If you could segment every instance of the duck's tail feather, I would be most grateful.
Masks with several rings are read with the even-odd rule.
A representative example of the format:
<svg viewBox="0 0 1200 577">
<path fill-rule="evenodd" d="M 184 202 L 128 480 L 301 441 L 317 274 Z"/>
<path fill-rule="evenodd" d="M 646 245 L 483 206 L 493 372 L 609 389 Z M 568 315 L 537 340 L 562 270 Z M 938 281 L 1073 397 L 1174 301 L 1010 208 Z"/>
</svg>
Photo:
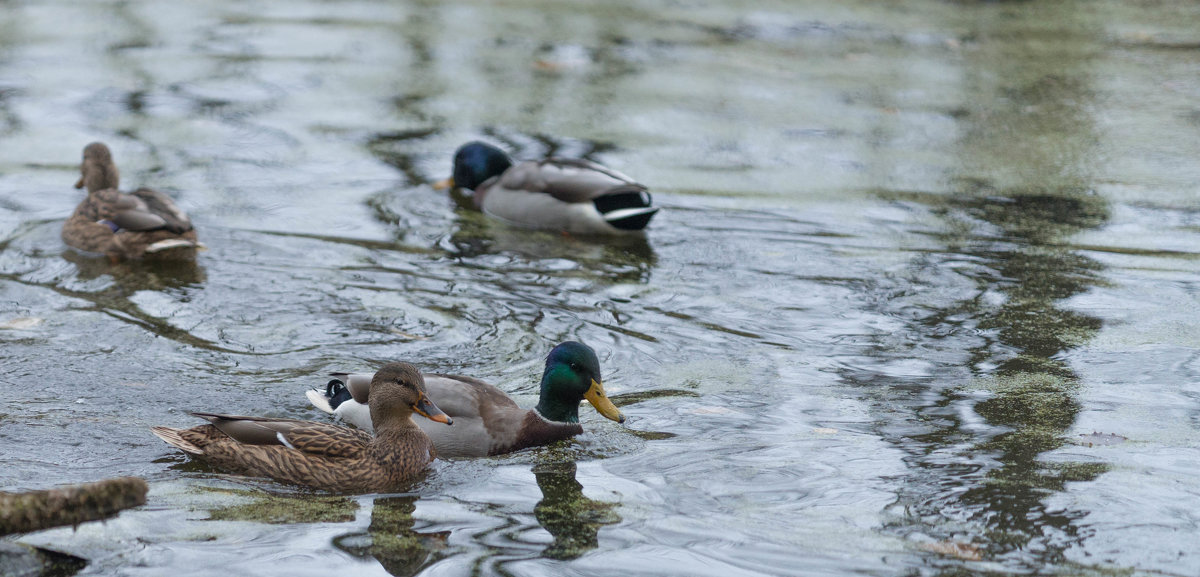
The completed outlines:
<svg viewBox="0 0 1200 577">
<path fill-rule="evenodd" d="M 631 231 L 644 229 L 659 209 L 651 206 L 652 199 L 650 195 L 645 189 L 638 186 L 631 186 L 615 189 L 592 200 L 597 209 L 603 216 L 606 222 L 618 229 Z"/>
<path fill-rule="evenodd" d="M 329 414 L 335 414 L 334 409 L 329 403 L 328 399 L 319 390 L 311 390 L 306 391 L 306 395 L 313 406 L 320 410 Z"/>
<path fill-rule="evenodd" d="M 189 248 L 199 250 L 205 250 L 208 248 L 200 242 L 182 239 L 168 239 L 156 242 L 150 245 L 145 249 L 145 253 L 150 254 L 172 249 L 181 248 Z"/>
<path fill-rule="evenodd" d="M 191 454 L 202 455 L 206 453 L 201 448 L 182 438 L 180 434 L 180 429 L 176 429 L 162 426 L 155 426 L 151 428 L 152 433 L 167 443 L 179 449 Z"/>
<path fill-rule="evenodd" d="M 614 210 L 603 214 L 604 220 L 614 227 L 621 230 L 636 231 L 644 229 L 659 209 L 655 207 L 643 207 L 641 208 L 626 208 Z"/>
</svg>

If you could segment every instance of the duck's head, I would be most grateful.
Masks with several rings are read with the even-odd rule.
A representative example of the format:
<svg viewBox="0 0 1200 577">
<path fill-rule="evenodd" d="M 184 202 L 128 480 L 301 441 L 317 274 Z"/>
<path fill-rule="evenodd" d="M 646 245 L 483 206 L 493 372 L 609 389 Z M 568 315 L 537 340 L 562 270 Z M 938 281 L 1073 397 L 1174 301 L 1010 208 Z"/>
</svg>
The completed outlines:
<svg viewBox="0 0 1200 577">
<path fill-rule="evenodd" d="M 603 388 L 598 358 L 593 349 L 579 342 L 569 341 L 558 345 L 548 355 L 541 385 L 541 395 L 537 410 L 544 418 L 561 422 L 578 422 L 578 406 L 582 400 L 587 399 L 601 415 L 618 422 L 624 422 L 624 417 L 608 398 Z"/>
<path fill-rule="evenodd" d="M 480 141 L 473 141 L 459 147 L 455 154 L 452 179 L 446 184 L 452 187 L 463 188 L 473 190 L 488 179 L 501 174 L 513 165 L 511 158 L 502 150 L 496 147 Z"/>
<path fill-rule="evenodd" d="M 408 363 L 397 362 L 387 364 L 375 373 L 370 385 L 368 403 L 372 420 L 378 430 L 381 425 L 393 419 L 409 419 L 413 411 L 436 422 L 452 424 L 452 420 L 427 397 L 423 377 L 416 367 Z"/>
<path fill-rule="evenodd" d="M 81 165 L 81 177 L 75 185 L 76 189 L 87 187 L 88 193 L 113 188 L 118 188 L 119 182 L 119 172 L 112 159 L 111 153 L 106 145 L 100 142 L 94 142 L 87 145 L 83 152 L 83 159 Z"/>
</svg>

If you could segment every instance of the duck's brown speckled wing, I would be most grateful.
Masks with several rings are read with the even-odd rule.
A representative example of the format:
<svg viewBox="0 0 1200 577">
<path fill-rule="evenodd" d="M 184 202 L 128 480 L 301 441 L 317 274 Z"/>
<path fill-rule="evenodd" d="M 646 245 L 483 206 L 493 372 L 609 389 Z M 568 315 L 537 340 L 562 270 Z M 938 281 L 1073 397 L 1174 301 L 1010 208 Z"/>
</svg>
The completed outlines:
<svg viewBox="0 0 1200 577">
<path fill-rule="evenodd" d="M 329 424 L 313 423 L 309 426 L 293 428 L 283 436 L 294 448 L 310 454 L 343 458 L 360 458 L 364 456 L 368 444 L 372 438 L 370 434 L 358 429 L 352 429 Z"/>
<path fill-rule="evenodd" d="M 115 189 L 104 189 L 99 191 L 89 193 L 77 206 L 73 216 L 88 221 L 93 222 L 111 217 L 115 212 L 117 204 L 122 193 Z"/>
<path fill-rule="evenodd" d="M 109 226 L 97 222 L 95 218 L 74 215 L 64 224 L 61 235 L 64 242 L 68 245 L 84 251 L 106 254 L 117 254 L 121 253 L 121 248 L 115 241 L 115 235 Z"/>
<path fill-rule="evenodd" d="M 624 192 L 645 192 L 647 188 L 619 172 L 595 163 L 581 159 L 549 158 L 535 162 L 523 162 L 507 170 L 499 179 L 500 186 L 507 189 L 546 193 L 563 202 L 576 203 L 589 202 L 603 195 Z"/>
<path fill-rule="evenodd" d="M 287 446 L 312 455 L 340 458 L 362 458 L 367 445 L 372 439 L 371 435 L 362 431 L 330 424 L 299 420 L 225 415 L 210 413 L 191 413 L 196 416 L 206 419 L 222 432 L 238 442 L 249 445 L 272 445 Z"/>
</svg>

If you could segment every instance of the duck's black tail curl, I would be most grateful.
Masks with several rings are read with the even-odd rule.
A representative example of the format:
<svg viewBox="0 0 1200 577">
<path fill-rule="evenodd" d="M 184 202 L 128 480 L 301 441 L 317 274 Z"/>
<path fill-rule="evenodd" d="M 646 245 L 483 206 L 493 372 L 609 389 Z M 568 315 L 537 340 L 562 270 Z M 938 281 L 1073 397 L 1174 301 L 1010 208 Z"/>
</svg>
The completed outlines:
<svg viewBox="0 0 1200 577">
<path fill-rule="evenodd" d="M 593 202 L 606 221 L 614 227 L 623 230 L 635 231 L 644 229 L 659 209 L 651 206 L 651 195 L 645 190 L 638 188 L 631 189 L 619 189 L 595 198 Z"/>
</svg>

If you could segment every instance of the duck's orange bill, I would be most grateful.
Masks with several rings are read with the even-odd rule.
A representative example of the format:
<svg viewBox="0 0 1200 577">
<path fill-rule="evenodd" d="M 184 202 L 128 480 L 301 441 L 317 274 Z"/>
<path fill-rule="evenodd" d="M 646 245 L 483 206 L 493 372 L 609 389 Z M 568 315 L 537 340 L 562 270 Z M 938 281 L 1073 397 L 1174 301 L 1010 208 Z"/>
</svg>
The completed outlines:
<svg viewBox="0 0 1200 577">
<path fill-rule="evenodd" d="M 450 189 L 454 187 L 454 181 L 452 177 L 433 182 L 432 187 L 436 190 L 441 190 Z"/>
<path fill-rule="evenodd" d="M 422 395 L 413 408 L 419 414 L 433 421 L 452 425 L 452 419 L 432 402 L 427 396 Z"/>
<path fill-rule="evenodd" d="M 609 399 L 606 394 L 600 381 L 592 380 L 591 385 L 584 395 L 585 399 L 603 416 L 607 418 L 618 422 L 623 423 L 625 419 L 623 415 Z"/>
</svg>

